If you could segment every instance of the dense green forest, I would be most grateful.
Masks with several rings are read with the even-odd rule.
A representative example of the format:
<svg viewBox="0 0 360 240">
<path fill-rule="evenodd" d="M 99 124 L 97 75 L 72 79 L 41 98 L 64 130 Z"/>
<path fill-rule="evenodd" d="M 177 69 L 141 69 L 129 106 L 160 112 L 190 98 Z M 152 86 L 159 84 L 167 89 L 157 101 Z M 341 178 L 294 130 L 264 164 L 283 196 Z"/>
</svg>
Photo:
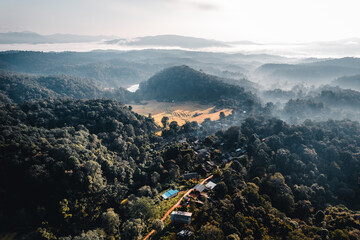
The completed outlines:
<svg viewBox="0 0 360 240">
<path fill-rule="evenodd" d="M 247 90 L 239 84 L 183 66 L 166 68 L 141 84 L 139 92 L 131 93 L 122 88 L 104 90 L 93 79 L 62 75 L 40 76 L 7 72 L 0 72 L 0 237 L 15 234 L 13 239 L 143 239 L 151 230 L 155 230 L 152 239 L 178 239 L 180 230 L 189 230 L 192 234 L 189 239 L 320 239 L 325 240 L 360 239 L 360 125 L 356 120 L 326 120 L 344 118 L 357 119 L 360 97 L 357 91 L 325 86 L 306 91 L 299 87 L 288 90 L 277 89 L 264 91 L 261 98 L 248 91 L 253 84 L 243 81 Z M 218 121 L 205 120 L 202 124 L 187 122 L 183 125 L 163 119 L 163 126 L 157 126 L 151 116 L 139 115 L 122 102 L 149 100 L 163 101 L 193 101 L 234 109 L 228 117 L 221 113 Z M 160 219 L 180 198 L 184 193 L 209 176 L 216 186 L 181 201 L 178 210 L 192 213 L 191 223 L 186 225 Z M 179 195 L 165 201 L 160 196 L 170 189 L 180 190 Z M 186 173 L 197 173 L 197 178 L 185 179 Z M 263 99 L 278 99 L 268 103 Z"/>
<path fill-rule="evenodd" d="M 0 208 L 1 232 L 16 232 L 25 239 L 112 239 L 140 239 L 158 223 L 166 202 L 160 200 L 160 193 L 169 188 L 191 188 L 191 182 L 183 180 L 182 175 L 187 171 L 197 171 L 203 178 L 213 173 L 219 181 L 213 191 L 208 192 L 210 199 L 199 195 L 200 206 L 194 200 L 180 208 L 193 213 L 192 223 L 184 228 L 192 231 L 197 239 L 358 239 L 360 223 L 359 206 L 359 182 L 360 160 L 358 155 L 360 128 L 359 123 L 350 121 L 306 122 L 301 125 L 289 125 L 279 119 L 254 117 L 246 119 L 242 127 L 233 127 L 199 139 L 192 137 L 191 131 L 202 131 L 193 124 L 180 127 L 170 123 L 172 131 L 161 137 L 154 134 L 156 129 L 153 119 L 133 113 L 129 108 L 112 100 L 54 100 L 31 101 L 20 104 L 2 104 L 1 109 L 1 127 L 0 146 L 2 154 L 0 171 L 1 187 Z M 172 239 L 184 226 L 169 223 L 162 231 L 158 230 L 154 238 Z M 203 170 L 210 158 L 217 167 L 208 172 Z M 177 142 L 178 136 L 188 136 L 186 141 Z M 204 148 L 210 155 L 199 155 Z M 218 121 L 227 122 L 226 118 Z"/>
<path fill-rule="evenodd" d="M 89 79 L 63 75 L 43 76 L 36 76 L 2 71 L 0 74 L 0 99 L 2 102 L 9 103 L 14 102 L 19 103 L 30 100 L 37 100 L 51 98 L 70 98 L 83 99 L 108 98 L 115 99 L 122 102 L 132 101 L 133 97 L 131 93 L 125 89 L 121 88 L 110 90 L 106 90 L 97 86 L 94 81 Z"/>
</svg>

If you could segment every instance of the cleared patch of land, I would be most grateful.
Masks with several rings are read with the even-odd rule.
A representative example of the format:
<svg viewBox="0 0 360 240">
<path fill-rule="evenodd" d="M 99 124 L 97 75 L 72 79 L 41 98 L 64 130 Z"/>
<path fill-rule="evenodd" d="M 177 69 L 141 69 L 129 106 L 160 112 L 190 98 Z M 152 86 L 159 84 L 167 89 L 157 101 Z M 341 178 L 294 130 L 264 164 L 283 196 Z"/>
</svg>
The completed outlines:
<svg viewBox="0 0 360 240">
<path fill-rule="evenodd" d="M 174 121 L 178 122 L 179 125 L 183 125 L 187 121 L 191 122 L 194 121 L 201 123 L 207 118 L 209 118 L 213 121 L 218 120 L 220 116 L 220 112 L 222 112 L 227 116 L 232 113 L 232 109 L 224 108 L 226 109 L 219 109 L 212 105 L 207 105 L 201 104 L 197 102 L 165 102 L 149 101 L 145 101 L 140 104 L 131 104 L 133 111 L 140 114 L 145 115 L 151 114 L 157 124 L 161 126 L 161 120 L 164 116 L 169 117 L 169 122 Z"/>
</svg>

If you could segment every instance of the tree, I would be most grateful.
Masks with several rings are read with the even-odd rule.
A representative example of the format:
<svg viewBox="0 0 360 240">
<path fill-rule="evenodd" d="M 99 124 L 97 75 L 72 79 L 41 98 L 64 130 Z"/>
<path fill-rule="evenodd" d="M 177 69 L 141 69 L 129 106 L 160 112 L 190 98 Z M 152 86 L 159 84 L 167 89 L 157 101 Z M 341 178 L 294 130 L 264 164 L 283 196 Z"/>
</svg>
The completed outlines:
<svg viewBox="0 0 360 240">
<path fill-rule="evenodd" d="M 142 197 L 143 196 L 147 197 L 151 197 L 152 195 L 151 187 L 147 185 L 143 186 L 138 190 L 138 195 Z"/>
<path fill-rule="evenodd" d="M 173 130 L 175 133 L 179 131 L 179 126 L 177 122 L 176 121 L 172 121 L 169 126 L 171 130 Z"/>
<path fill-rule="evenodd" d="M 106 185 L 105 181 L 102 175 L 102 172 L 100 164 L 94 161 L 91 160 L 87 162 L 86 161 L 85 168 L 88 174 L 88 182 L 89 190 L 93 192 L 95 192 L 99 191 L 105 187 Z"/>
<path fill-rule="evenodd" d="M 161 122 L 163 126 L 164 129 L 168 127 L 167 126 L 169 125 L 169 117 L 165 116 L 163 116 L 161 120 Z"/>
<path fill-rule="evenodd" d="M 200 239 L 213 240 L 222 240 L 224 239 L 224 235 L 222 230 L 214 225 L 208 224 L 203 226 L 200 229 Z"/>
<path fill-rule="evenodd" d="M 155 230 L 159 232 L 163 230 L 164 228 L 164 222 L 160 219 L 156 219 L 154 222 L 153 227 Z"/>
<path fill-rule="evenodd" d="M 216 196 L 220 198 L 223 198 L 228 191 L 228 189 L 227 185 L 223 182 L 220 182 L 215 186 L 214 191 Z"/>
<path fill-rule="evenodd" d="M 110 208 L 108 210 L 102 214 L 102 225 L 105 231 L 110 235 L 114 235 L 119 234 L 120 219 L 118 214 L 114 212 L 114 209 Z"/>
<path fill-rule="evenodd" d="M 324 219 L 325 217 L 325 215 L 323 211 L 319 210 L 315 215 L 313 220 L 313 224 L 314 223 L 319 226 Z"/>
<path fill-rule="evenodd" d="M 131 239 L 138 240 L 142 239 L 142 234 L 141 234 L 145 228 L 145 224 L 143 223 L 141 219 L 137 218 L 135 219 L 133 218 L 128 220 L 122 224 L 122 237 L 125 239 Z"/>
<path fill-rule="evenodd" d="M 219 116 L 221 120 L 225 119 L 226 116 L 225 116 L 224 112 L 221 111 L 219 115 Z"/>
<path fill-rule="evenodd" d="M 152 199 L 148 197 L 140 197 L 142 198 L 137 198 L 134 202 L 129 204 L 130 209 L 129 210 L 130 213 L 133 218 L 139 218 L 148 220 L 151 218 L 156 218 L 159 214 L 159 210 L 158 205 L 155 204 L 153 199 Z"/>
</svg>

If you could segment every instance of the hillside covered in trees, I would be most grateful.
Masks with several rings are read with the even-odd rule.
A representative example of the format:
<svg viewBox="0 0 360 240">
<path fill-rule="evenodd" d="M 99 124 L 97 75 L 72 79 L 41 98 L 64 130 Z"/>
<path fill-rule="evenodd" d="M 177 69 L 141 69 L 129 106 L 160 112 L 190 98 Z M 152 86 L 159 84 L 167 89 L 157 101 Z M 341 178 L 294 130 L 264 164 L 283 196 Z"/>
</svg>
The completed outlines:
<svg viewBox="0 0 360 240">
<path fill-rule="evenodd" d="M 89 79 L 63 75 L 45 76 L 36 76 L 2 71 L 0 74 L 0 101 L 7 103 L 16 102 L 14 103 L 19 103 L 30 100 L 37 100 L 51 98 L 69 98 L 84 99 L 109 98 L 116 99 L 122 102 L 132 101 L 132 94 L 128 91 L 126 89 L 120 88 L 112 90 L 105 90 L 97 86 L 94 81 Z"/>
<path fill-rule="evenodd" d="M 216 123 L 229 124 L 229 119 L 223 118 L 215 122 L 207 122 L 200 128 L 195 124 L 186 124 L 180 127 L 173 123 L 162 137 L 155 135 L 156 126 L 151 118 L 138 115 L 122 104 L 111 100 L 69 100 L 54 99 L 27 102 L 19 104 L 2 104 L 0 110 L 1 129 L 0 146 L 2 154 L 0 172 L 0 220 L 1 232 L 16 232 L 19 239 L 142 239 L 152 228 L 157 229 L 153 239 L 174 239 L 177 233 L 185 229 L 191 231 L 195 239 L 360 239 L 359 190 L 359 123 L 350 121 L 306 122 L 301 125 L 289 125 L 279 119 L 254 117 L 246 119 L 241 127 L 232 127 L 201 138 L 195 137 Z M 217 185 L 205 195 L 201 194 L 197 198 L 183 201 L 179 210 L 191 212 L 192 216 L 189 226 L 158 220 L 169 208 L 172 200 L 161 200 L 161 194 L 168 189 L 175 188 L 185 191 L 193 186 L 197 180 L 184 180 L 185 172 L 197 172 L 200 179 L 213 175 Z"/>
<path fill-rule="evenodd" d="M 168 68 L 156 74 L 146 81 L 141 83 L 138 93 L 143 99 L 154 99 L 160 101 L 195 101 L 212 102 L 217 101 L 223 98 L 232 99 L 243 99 L 244 102 L 248 100 L 257 101 L 256 96 L 246 91 L 241 87 L 227 83 L 221 78 L 203 73 L 204 72 L 197 71 L 187 66 L 183 65 L 184 66 L 179 66 Z"/>
<path fill-rule="evenodd" d="M 355 120 L 359 115 L 359 92 L 338 87 L 324 86 L 308 90 L 298 85 L 289 90 L 273 89 L 263 91 L 249 92 L 256 84 L 246 80 L 237 81 L 214 76 L 184 65 L 164 69 L 141 84 L 138 92 L 132 93 L 123 88 L 104 90 L 95 79 L 60 75 L 43 76 L 9 72 L 0 73 L 0 216 L 0 238 L 12 233 L 13 239 L 59 239 L 63 240 L 98 239 L 142 239 L 151 232 L 151 239 L 227 239 L 319 239 L 323 240 L 360 239 L 360 154 L 360 124 Z M 138 114 L 122 103 L 136 102 L 142 104 L 143 100 L 174 102 L 194 101 L 232 109 L 231 115 L 219 114 L 219 120 L 206 119 L 201 123 L 187 122 L 183 125 L 163 119 L 162 126 L 157 126 L 152 117 Z M 174 206 L 176 211 L 192 213 L 188 224 L 179 223 L 162 216 Z M 164 195 L 169 192 L 177 192 L 172 198 L 164 200 Z M 201 185 L 203 179 L 211 179 Z M 181 237 L 184 232 L 191 235 Z"/>
</svg>

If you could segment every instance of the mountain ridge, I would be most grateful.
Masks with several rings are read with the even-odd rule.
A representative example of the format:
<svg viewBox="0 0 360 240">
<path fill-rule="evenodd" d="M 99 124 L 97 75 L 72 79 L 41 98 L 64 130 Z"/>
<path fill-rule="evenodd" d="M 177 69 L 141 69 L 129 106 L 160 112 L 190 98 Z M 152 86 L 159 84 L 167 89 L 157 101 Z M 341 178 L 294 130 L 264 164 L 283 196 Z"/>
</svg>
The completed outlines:
<svg viewBox="0 0 360 240">
<path fill-rule="evenodd" d="M 0 44 L 40 44 L 63 43 L 82 43 L 89 42 L 100 41 L 104 39 L 111 39 L 115 36 L 105 36 L 101 35 L 95 36 L 86 35 L 68 34 L 63 34 L 59 33 L 47 35 L 44 35 L 33 32 L 27 31 L 21 32 L 12 32 L 0 33 Z"/>
<path fill-rule="evenodd" d="M 176 35 L 168 34 L 163 35 L 147 36 L 142 37 L 138 37 L 130 40 L 120 39 L 116 42 L 116 40 L 106 41 L 104 43 L 111 44 L 127 45 L 134 46 L 162 46 L 173 47 L 192 48 L 197 49 L 195 48 L 218 47 L 230 47 L 230 45 L 224 42 L 220 41 L 201 38 L 195 37 Z"/>
</svg>

